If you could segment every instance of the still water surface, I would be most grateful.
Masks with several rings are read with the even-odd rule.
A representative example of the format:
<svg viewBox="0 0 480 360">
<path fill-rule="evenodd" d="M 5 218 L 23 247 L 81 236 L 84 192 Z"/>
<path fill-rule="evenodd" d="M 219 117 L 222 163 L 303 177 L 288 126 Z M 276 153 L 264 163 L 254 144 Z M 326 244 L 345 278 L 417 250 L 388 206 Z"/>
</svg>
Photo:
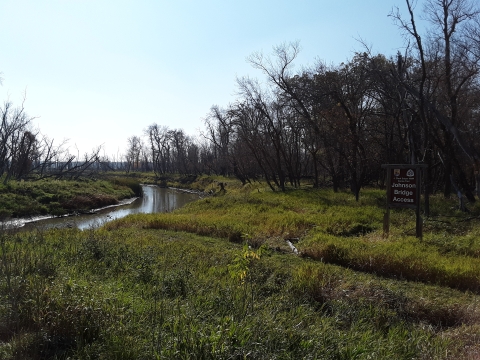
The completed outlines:
<svg viewBox="0 0 480 360">
<path fill-rule="evenodd" d="M 52 218 L 25 224 L 24 229 L 46 228 L 77 227 L 82 230 L 102 225 L 106 222 L 124 217 L 130 214 L 169 212 L 179 208 L 190 202 L 198 200 L 199 194 L 189 193 L 173 189 L 161 188 L 155 186 L 143 185 L 143 198 L 138 198 L 128 204 L 116 207 L 111 207 L 99 210 L 94 214 L 83 215 L 57 218 Z"/>
</svg>

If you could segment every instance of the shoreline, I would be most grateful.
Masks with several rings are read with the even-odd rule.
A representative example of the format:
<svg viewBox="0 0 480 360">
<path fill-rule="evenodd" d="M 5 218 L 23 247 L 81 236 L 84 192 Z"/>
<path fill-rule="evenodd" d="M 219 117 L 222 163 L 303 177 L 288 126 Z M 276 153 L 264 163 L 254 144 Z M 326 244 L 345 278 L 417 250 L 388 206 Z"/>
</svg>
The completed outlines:
<svg viewBox="0 0 480 360">
<path fill-rule="evenodd" d="M 52 215 L 47 215 L 33 216 L 14 219 L 8 220 L 0 223 L 0 229 L 18 229 L 23 227 L 27 224 L 29 224 L 44 220 L 59 218 L 64 218 L 73 217 L 81 215 L 93 215 L 100 211 L 107 209 L 131 204 L 140 197 L 131 198 L 120 200 L 118 204 L 110 205 L 104 207 L 92 209 L 86 212 L 75 212 L 62 215 L 58 216 Z"/>
<path fill-rule="evenodd" d="M 87 211 L 83 212 L 77 212 L 79 211 L 58 216 L 54 215 L 43 215 L 33 216 L 11 219 L 0 223 L 0 230 L 10 230 L 19 229 L 25 226 L 25 225 L 34 223 L 45 220 L 54 219 L 73 217 L 83 215 L 94 215 L 101 211 L 108 209 L 132 204 L 135 201 L 141 197 L 131 197 L 133 198 L 124 199 L 120 200 L 117 204 L 109 205 L 103 207 L 91 209 Z M 185 189 L 172 187 L 168 187 L 165 189 L 197 195 L 201 198 L 209 195 L 202 191 L 195 190 L 189 189 Z M 158 185 L 154 184 L 141 184 L 142 186 L 159 187 Z"/>
</svg>

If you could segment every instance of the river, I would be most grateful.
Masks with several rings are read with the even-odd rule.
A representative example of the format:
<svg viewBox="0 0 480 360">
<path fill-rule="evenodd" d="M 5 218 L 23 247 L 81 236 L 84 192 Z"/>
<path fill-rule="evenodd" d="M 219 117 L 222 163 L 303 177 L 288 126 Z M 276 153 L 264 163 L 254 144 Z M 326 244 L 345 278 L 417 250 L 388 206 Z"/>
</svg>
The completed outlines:
<svg viewBox="0 0 480 360">
<path fill-rule="evenodd" d="M 19 221 L 19 225 L 25 230 L 32 230 L 38 228 L 54 228 L 76 227 L 82 230 L 103 225 L 107 222 L 124 217 L 130 214 L 143 213 L 152 213 L 169 212 L 179 208 L 188 203 L 199 199 L 199 195 L 195 193 L 191 193 L 179 190 L 148 185 L 143 185 L 143 197 L 127 201 L 123 201 L 124 205 L 105 208 L 97 210 L 92 214 L 41 219 L 42 220 L 34 219 L 23 219 Z"/>
</svg>

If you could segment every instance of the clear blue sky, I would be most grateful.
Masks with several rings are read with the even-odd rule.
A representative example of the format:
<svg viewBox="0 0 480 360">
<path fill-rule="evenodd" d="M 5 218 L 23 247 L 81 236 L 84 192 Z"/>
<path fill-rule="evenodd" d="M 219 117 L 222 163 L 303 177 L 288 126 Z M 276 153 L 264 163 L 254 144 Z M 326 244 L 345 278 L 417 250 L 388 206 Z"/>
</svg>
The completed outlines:
<svg viewBox="0 0 480 360">
<path fill-rule="evenodd" d="M 26 93 L 25 108 L 40 131 L 59 143 L 66 138 L 74 154 L 76 145 L 83 153 L 102 143 L 107 154 L 124 153 L 128 136 L 140 135 L 149 124 L 156 123 L 175 129 L 182 129 L 189 135 L 198 135 L 203 128 L 203 120 L 212 105 L 225 106 L 234 99 L 236 77 L 247 75 L 262 79 L 262 74 L 246 63 L 246 57 L 257 50 L 269 54 L 273 46 L 299 39 L 302 50 L 296 64 L 298 68 L 314 64 L 317 58 L 336 65 L 351 58 L 355 50 L 362 50 L 362 46 L 356 39 L 362 39 L 372 46 L 373 52 L 394 55 L 404 44 L 401 34 L 388 15 L 394 5 L 405 11 L 404 0 L 190 0 L 43 0 L 0 0 L 0 69 L 3 79 L 0 94 L 1 102 L 9 100 L 18 105 Z"/>
</svg>

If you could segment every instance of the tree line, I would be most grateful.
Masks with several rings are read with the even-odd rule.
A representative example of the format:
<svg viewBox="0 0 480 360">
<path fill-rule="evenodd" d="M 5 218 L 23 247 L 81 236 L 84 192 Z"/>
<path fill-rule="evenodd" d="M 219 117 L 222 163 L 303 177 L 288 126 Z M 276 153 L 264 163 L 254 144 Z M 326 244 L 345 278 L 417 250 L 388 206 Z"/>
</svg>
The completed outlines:
<svg viewBox="0 0 480 360">
<path fill-rule="evenodd" d="M 479 77 L 480 65 L 480 35 L 479 8 L 473 0 L 426 0 L 422 15 L 430 25 L 423 36 L 419 32 L 412 0 L 406 0 L 409 18 L 403 18 L 397 7 L 389 14 L 404 36 L 407 45 L 403 52 L 389 57 L 382 54 L 372 54 L 368 47 L 340 65 L 326 65 L 323 61 L 294 73 L 293 66 L 300 50 L 299 42 L 277 45 L 271 54 L 254 53 L 248 59 L 252 66 L 260 71 L 267 80 L 265 85 L 249 77 L 237 78 L 237 99 L 224 107 L 213 105 L 205 119 L 206 131 L 198 138 L 187 137 L 182 130 L 171 130 L 153 123 L 145 132 L 144 160 L 157 172 L 206 173 L 234 175 L 244 183 L 261 178 L 274 190 L 284 190 L 288 187 L 297 187 L 307 180 L 315 186 L 332 186 L 334 190 L 350 188 L 357 198 L 362 187 L 369 184 L 383 184 L 385 175 L 380 166 L 387 163 L 427 164 L 426 185 L 428 192 L 442 192 L 446 196 L 462 193 L 472 202 L 480 193 L 480 141 L 479 137 L 480 97 Z M 134 146 L 129 146 L 132 159 L 140 159 L 139 152 L 134 156 Z"/>
<path fill-rule="evenodd" d="M 39 130 L 34 128 L 32 124 L 33 118 L 26 113 L 23 102 L 16 108 L 11 102 L 7 101 L 0 106 L 0 177 L 5 185 L 11 179 L 19 180 L 34 179 L 51 177 L 57 179 L 77 179 L 83 176 L 92 176 L 100 170 L 107 170 L 110 165 L 107 158 L 101 156 L 101 147 L 93 149 L 91 153 L 86 153 L 80 158 L 80 154 L 74 155 L 65 146 L 65 142 L 57 144 L 47 136 L 42 134 Z"/>
<path fill-rule="evenodd" d="M 480 9 L 474 0 L 425 0 L 423 11 L 418 15 L 412 0 L 405 0 L 408 11 L 406 18 L 394 7 L 389 15 L 405 38 L 406 47 L 395 55 L 373 54 L 367 46 L 339 65 L 328 65 L 322 61 L 294 72 L 294 65 L 300 50 L 299 42 L 287 43 L 276 46 L 271 54 L 254 53 L 247 60 L 264 75 L 265 83 L 249 77 L 236 78 L 237 96 L 232 103 L 222 106 L 213 105 L 205 118 L 205 130 L 198 136 L 188 136 L 182 129 L 173 129 L 154 123 L 141 135 L 128 138 L 126 151 L 120 162 L 99 155 L 99 149 L 78 164 L 78 158 L 52 147 L 49 141 L 21 127 L 27 120 L 22 109 L 13 111 L 7 104 L 2 110 L 2 146 L 0 156 L 0 172 L 20 177 L 33 168 L 40 173 L 62 153 L 65 174 L 75 174 L 90 167 L 131 171 L 153 171 L 159 176 L 166 173 L 235 175 L 244 184 L 261 178 L 275 191 L 310 183 L 315 187 L 330 186 L 336 191 L 348 187 L 358 199 L 362 187 L 370 184 L 383 185 L 386 177 L 380 165 L 390 163 L 427 164 L 425 186 L 428 193 L 441 192 L 446 196 L 457 193 L 473 202 L 480 193 L 480 83 Z M 417 22 L 419 15 L 429 23 L 425 33 L 420 34 Z"/>
</svg>

